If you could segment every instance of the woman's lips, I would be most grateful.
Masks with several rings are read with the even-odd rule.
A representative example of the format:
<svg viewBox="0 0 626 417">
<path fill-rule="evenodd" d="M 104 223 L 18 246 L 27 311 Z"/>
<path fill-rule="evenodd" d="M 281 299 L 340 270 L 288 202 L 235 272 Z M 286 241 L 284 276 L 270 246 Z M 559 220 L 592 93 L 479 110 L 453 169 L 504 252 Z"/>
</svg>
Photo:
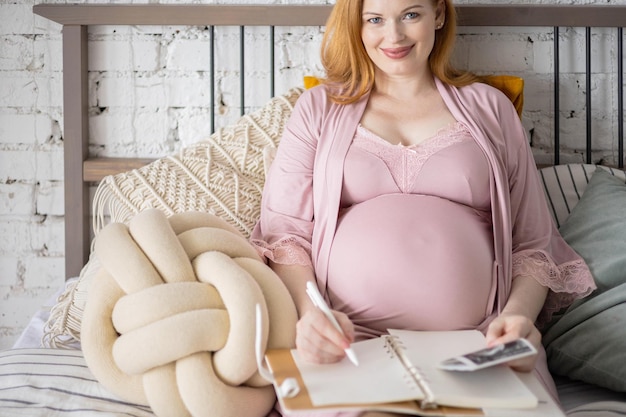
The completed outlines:
<svg viewBox="0 0 626 417">
<path fill-rule="evenodd" d="M 406 46 L 408 47 L 394 48 L 381 48 L 382 52 L 388 57 L 392 59 L 398 59 L 403 58 L 408 55 L 412 48 L 412 46 Z"/>
</svg>

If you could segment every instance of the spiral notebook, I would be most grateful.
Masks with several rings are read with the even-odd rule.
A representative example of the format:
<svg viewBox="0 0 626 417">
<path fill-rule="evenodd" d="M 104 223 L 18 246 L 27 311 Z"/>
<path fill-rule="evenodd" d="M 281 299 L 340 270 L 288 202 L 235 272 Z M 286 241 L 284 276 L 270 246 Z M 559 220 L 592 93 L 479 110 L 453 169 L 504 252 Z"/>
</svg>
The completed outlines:
<svg viewBox="0 0 626 417">
<path fill-rule="evenodd" d="M 292 397 L 278 396 L 284 411 L 295 412 L 309 410 L 342 410 L 357 409 L 380 410 L 417 415 L 484 415 L 483 409 L 535 410 L 540 402 L 534 392 L 508 366 L 498 366 L 467 373 L 444 371 L 437 366 L 442 360 L 484 347 L 486 343 L 483 334 L 477 331 L 459 331 L 437 332 L 389 330 L 389 335 L 351 344 L 359 361 L 358 368 L 346 359 L 334 364 L 318 365 L 301 360 L 295 350 L 275 350 L 266 353 L 266 360 L 277 386 L 287 378 L 295 378 L 300 388 L 299 393 Z"/>
</svg>

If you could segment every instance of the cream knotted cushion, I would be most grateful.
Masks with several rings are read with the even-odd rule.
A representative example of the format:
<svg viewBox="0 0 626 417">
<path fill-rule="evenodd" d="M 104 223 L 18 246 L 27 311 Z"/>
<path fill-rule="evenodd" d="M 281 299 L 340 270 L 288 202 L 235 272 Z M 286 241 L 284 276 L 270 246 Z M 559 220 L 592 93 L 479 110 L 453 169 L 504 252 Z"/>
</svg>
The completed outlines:
<svg viewBox="0 0 626 417">
<path fill-rule="evenodd" d="M 107 388 L 125 400 L 149 405 L 157 416 L 184 416 L 247 417 L 264 416 L 272 409 L 275 399 L 273 388 L 259 375 L 255 358 L 255 307 L 258 302 L 262 310 L 263 345 L 267 348 L 285 348 L 294 346 L 297 312 L 288 291 L 277 275 L 263 262 L 249 242 L 232 226 L 217 216 L 199 212 L 186 212 L 168 217 L 161 211 L 154 209 L 137 214 L 128 224 L 112 223 L 105 227 L 96 239 L 95 252 L 102 266 L 93 281 L 82 323 L 82 347 L 87 364 L 97 379 Z"/>
</svg>

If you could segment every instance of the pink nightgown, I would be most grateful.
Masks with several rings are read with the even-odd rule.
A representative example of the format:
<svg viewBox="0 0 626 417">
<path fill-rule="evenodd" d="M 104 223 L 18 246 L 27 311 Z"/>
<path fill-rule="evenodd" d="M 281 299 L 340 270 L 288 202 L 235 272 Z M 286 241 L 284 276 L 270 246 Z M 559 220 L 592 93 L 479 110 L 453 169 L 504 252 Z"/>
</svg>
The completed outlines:
<svg viewBox="0 0 626 417">
<path fill-rule="evenodd" d="M 493 273 L 494 258 L 490 206 L 489 171 L 485 156 L 462 124 L 456 123 L 439 131 L 437 135 L 415 146 L 393 145 L 360 126 L 345 160 L 340 214 L 329 260 L 327 288 L 332 307 L 347 314 L 355 325 L 358 339 L 382 335 L 389 328 L 424 330 L 443 330 L 473 328 L 479 325 L 492 310 L 495 283 Z"/>
</svg>

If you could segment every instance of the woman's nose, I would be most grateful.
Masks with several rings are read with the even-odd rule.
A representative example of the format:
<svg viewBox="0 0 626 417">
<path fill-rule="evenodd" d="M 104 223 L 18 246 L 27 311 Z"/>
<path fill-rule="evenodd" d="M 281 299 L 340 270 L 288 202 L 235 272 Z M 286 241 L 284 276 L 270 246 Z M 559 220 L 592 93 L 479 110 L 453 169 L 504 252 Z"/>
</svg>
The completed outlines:
<svg viewBox="0 0 626 417">
<path fill-rule="evenodd" d="M 404 38 L 404 34 L 403 29 L 401 23 L 393 21 L 390 21 L 387 26 L 386 31 L 386 37 L 388 41 L 392 42 L 396 42 Z"/>
</svg>

